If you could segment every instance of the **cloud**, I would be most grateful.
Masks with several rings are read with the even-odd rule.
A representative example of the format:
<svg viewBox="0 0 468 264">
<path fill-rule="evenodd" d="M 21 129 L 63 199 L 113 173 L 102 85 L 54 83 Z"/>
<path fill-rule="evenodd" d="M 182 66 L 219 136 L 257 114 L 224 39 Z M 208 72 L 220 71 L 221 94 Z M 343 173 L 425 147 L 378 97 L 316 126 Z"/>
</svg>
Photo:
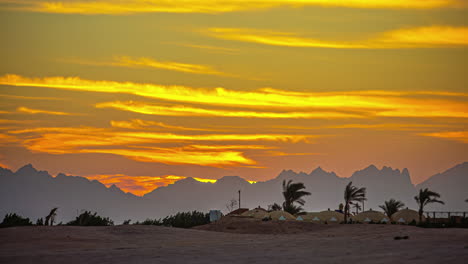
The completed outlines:
<svg viewBox="0 0 468 264">
<path fill-rule="evenodd" d="M 213 142 L 256 142 L 261 141 L 284 142 L 291 142 L 308 141 L 319 136 L 309 135 L 263 134 L 211 134 L 189 135 L 166 133 L 144 132 L 123 132 L 110 129 L 87 127 L 71 127 L 65 128 L 56 127 L 52 128 L 38 128 L 10 131 L 8 136 L 13 135 L 24 147 L 33 152 L 40 152 L 58 155 L 63 154 L 89 153 L 112 154 L 143 162 L 153 162 L 169 164 L 179 164 L 217 167 L 234 166 L 249 166 L 256 165 L 256 161 L 244 156 L 243 150 L 263 150 L 272 148 L 265 146 L 248 144 L 244 145 L 231 145 L 213 144 Z M 177 144 L 178 146 L 167 147 L 168 143 Z M 193 142 L 209 142 L 201 144 L 193 144 Z"/>
<path fill-rule="evenodd" d="M 50 97 L 38 97 L 24 96 L 16 95 L 4 94 L 0 94 L 0 97 L 11 99 L 29 100 L 64 100 L 68 100 L 64 98 Z"/>
<path fill-rule="evenodd" d="M 330 41 L 300 36 L 293 33 L 241 28 L 210 28 L 201 32 L 205 34 L 216 38 L 223 39 L 277 46 L 316 48 L 351 49 L 388 49 L 411 48 L 431 48 L 468 46 L 468 27 L 432 26 L 428 27 L 421 27 L 401 29 L 382 33 L 372 38 L 359 41 Z"/>
<path fill-rule="evenodd" d="M 95 106 L 98 108 L 111 108 L 143 114 L 165 116 L 202 116 L 225 117 L 254 118 L 286 119 L 324 119 L 347 118 L 364 118 L 360 115 L 351 113 L 345 113 L 326 111 L 294 112 L 272 112 L 250 111 L 223 110 L 215 109 L 207 109 L 182 106 L 166 106 L 154 105 L 138 102 L 128 101 L 130 102 L 123 102 L 118 101 L 114 102 L 99 103 Z"/>
<path fill-rule="evenodd" d="M 229 77 L 237 77 L 237 76 L 219 71 L 210 66 L 206 65 L 193 64 L 177 62 L 167 61 L 159 61 L 151 58 L 143 57 L 138 58 L 134 58 L 127 56 L 115 56 L 112 61 L 90 61 L 78 59 L 62 59 L 61 61 L 77 64 L 100 66 L 126 67 L 129 68 L 147 68 L 158 69 L 182 72 L 187 73 L 198 74 L 215 75 Z"/>
<path fill-rule="evenodd" d="M 64 0 L 60 1 L 46 0 L 5 0 L 8 4 L 4 8 L 30 11 L 37 12 L 71 14 L 113 14 L 117 15 L 143 13 L 218 13 L 253 10 L 266 9 L 281 7 L 302 7 L 309 6 L 332 7 L 365 8 L 394 9 L 424 9 L 447 8 L 462 8 L 466 7 L 466 3 L 462 0 L 332 0 L 226 0 L 181 0 L 177 1 L 167 0 L 129 0 L 125 1 L 117 0 Z"/>
<path fill-rule="evenodd" d="M 111 93 L 125 93 L 155 99 L 196 104 L 214 105 L 225 107 L 244 107 L 264 110 L 269 109 L 273 110 L 284 109 L 305 109 L 312 113 L 318 110 L 325 112 L 334 112 L 338 109 L 347 114 L 365 113 L 370 116 L 399 117 L 447 117 L 464 118 L 468 117 L 468 106 L 459 100 L 465 98 L 467 94 L 444 92 L 396 92 L 374 91 L 328 92 L 299 92 L 271 89 L 263 89 L 251 91 L 231 90 L 223 88 L 208 89 L 204 88 L 195 88 L 183 86 L 168 86 L 152 84 L 143 84 L 127 82 L 99 81 L 86 80 L 75 77 L 61 77 L 29 78 L 16 75 L 5 75 L 0 77 L 0 85 L 40 87 L 66 90 Z M 184 112 L 184 109 L 172 108 L 160 108 L 159 111 L 167 115 Z M 251 115 L 253 114 L 241 111 L 236 111 L 240 114 Z M 213 112 L 206 112 L 202 109 L 200 114 L 213 114 Z M 417 97 L 425 94 L 431 98 L 423 98 Z M 192 110 L 197 110 L 194 106 Z"/>
<path fill-rule="evenodd" d="M 51 111 L 38 109 L 34 109 L 26 107 L 18 107 L 17 110 L 17 112 L 29 114 L 39 114 L 56 115 L 60 115 L 64 116 L 77 115 L 75 114 L 69 113 L 57 111 Z"/>
<path fill-rule="evenodd" d="M 229 48 L 216 46 L 204 45 L 191 44 L 175 43 L 167 43 L 167 44 L 180 46 L 185 47 L 193 48 L 196 49 L 200 49 L 205 50 L 209 52 L 216 53 L 231 54 L 235 54 L 240 52 L 240 50 L 238 49 Z"/>
<path fill-rule="evenodd" d="M 139 119 L 133 119 L 129 121 L 116 121 L 112 120 L 111 122 L 111 126 L 114 127 L 119 128 L 134 129 L 138 129 L 152 127 L 156 127 L 163 128 L 171 130 L 197 131 L 224 131 L 226 130 L 222 130 L 207 128 L 196 128 L 170 125 L 162 122 L 147 121 Z"/>
<path fill-rule="evenodd" d="M 428 133 L 424 133 L 418 134 L 424 136 L 425 136 L 438 138 L 452 140 L 459 141 L 464 143 L 468 143 L 468 131 L 455 131 L 453 132 L 440 132 Z"/>
</svg>

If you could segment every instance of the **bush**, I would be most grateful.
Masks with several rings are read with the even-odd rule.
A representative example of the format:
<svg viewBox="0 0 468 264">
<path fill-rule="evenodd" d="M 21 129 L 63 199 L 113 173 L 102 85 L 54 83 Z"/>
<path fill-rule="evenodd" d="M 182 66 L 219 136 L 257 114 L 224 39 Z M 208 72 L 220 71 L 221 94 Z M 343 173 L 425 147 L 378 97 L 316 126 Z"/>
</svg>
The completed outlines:
<svg viewBox="0 0 468 264">
<path fill-rule="evenodd" d="M 18 226 L 30 226 L 33 224 L 32 223 L 29 218 L 24 218 L 20 216 L 15 213 L 11 214 L 9 214 L 5 215 L 5 216 L 2 223 L 0 223 L 0 227 L 2 228 Z"/>
<path fill-rule="evenodd" d="M 114 225 L 113 221 L 108 218 L 109 217 L 104 217 L 98 216 L 96 212 L 93 215 L 90 211 L 86 211 L 76 217 L 76 219 L 67 223 L 66 225 L 73 226 L 110 226 Z"/>
<path fill-rule="evenodd" d="M 35 225 L 38 226 L 43 226 L 44 224 L 43 218 L 39 218 L 39 220 L 38 218 Z"/>
<path fill-rule="evenodd" d="M 147 225 L 152 225 L 172 227 L 185 228 L 189 228 L 200 225 L 204 225 L 210 223 L 209 215 L 201 212 L 195 211 L 190 212 L 180 212 L 174 215 L 168 216 L 162 219 L 154 220 L 148 219 L 140 223 L 138 222 L 134 224 Z"/>
<path fill-rule="evenodd" d="M 138 222 L 134 224 L 139 225 L 155 225 L 159 226 L 163 224 L 162 223 L 160 220 L 156 220 L 146 219 L 146 220 L 140 223 Z"/>
</svg>

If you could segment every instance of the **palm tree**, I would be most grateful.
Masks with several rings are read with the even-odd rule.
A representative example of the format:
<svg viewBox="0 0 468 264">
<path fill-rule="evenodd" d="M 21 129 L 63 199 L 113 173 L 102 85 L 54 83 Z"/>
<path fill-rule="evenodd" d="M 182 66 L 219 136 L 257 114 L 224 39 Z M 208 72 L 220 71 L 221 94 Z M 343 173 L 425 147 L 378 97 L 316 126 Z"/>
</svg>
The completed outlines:
<svg viewBox="0 0 468 264">
<path fill-rule="evenodd" d="M 395 213 L 405 206 L 405 205 L 403 202 L 395 200 L 396 199 L 390 199 L 389 201 L 385 201 L 384 205 L 381 205 L 379 206 L 385 213 L 389 218 Z"/>
<path fill-rule="evenodd" d="M 424 207 L 428 204 L 433 203 L 437 203 L 444 204 L 444 202 L 436 199 L 440 198 L 440 194 L 436 192 L 431 191 L 427 188 L 423 189 L 425 190 L 421 189 L 420 188 L 419 195 L 415 196 L 414 198 L 419 206 L 419 212 L 418 210 L 419 216 L 419 223 L 423 222 L 422 221 L 422 216 L 424 212 Z"/>
<path fill-rule="evenodd" d="M 282 209 L 281 205 L 280 205 L 276 203 L 275 203 L 271 205 L 269 205 L 269 210 L 267 211 L 281 211 Z"/>
<path fill-rule="evenodd" d="M 362 202 L 368 199 L 365 198 L 366 192 L 366 188 L 364 187 L 358 188 L 354 186 L 352 186 L 352 182 L 349 182 L 345 189 L 344 194 L 345 206 L 345 210 L 344 215 L 345 223 L 347 223 L 350 206 L 353 202 Z"/>
<path fill-rule="evenodd" d="M 306 191 L 301 191 L 306 188 L 303 183 L 297 182 L 299 183 L 292 183 L 292 180 L 287 181 L 283 179 L 283 195 L 285 200 L 283 204 L 283 210 L 293 215 L 302 213 L 303 209 L 302 207 L 305 203 L 303 197 L 312 194 Z M 298 203 L 298 206 L 293 203 Z"/>
<path fill-rule="evenodd" d="M 362 208 L 360 204 L 356 202 L 357 203 L 353 203 L 353 208 L 355 208 L 356 212 L 356 216 Z"/>
<path fill-rule="evenodd" d="M 49 221 L 50 221 L 50 225 L 52 226 L 54 222 L 56 214 L 56 212 L 58 208 L 53 208 L 50 212 L 48 216 L 45 219 L 45 225 L 47 226 L 49 225 Z"/>
</svg>

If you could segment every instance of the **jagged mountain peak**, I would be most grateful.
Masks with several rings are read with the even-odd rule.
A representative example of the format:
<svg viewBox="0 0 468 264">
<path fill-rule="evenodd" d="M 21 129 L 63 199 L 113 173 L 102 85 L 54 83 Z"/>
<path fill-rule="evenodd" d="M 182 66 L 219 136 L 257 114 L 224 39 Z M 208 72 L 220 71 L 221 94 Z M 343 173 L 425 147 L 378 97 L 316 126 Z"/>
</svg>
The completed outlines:
<svg viewBox="0 0 468 264">
<path fill-rule="evenodd" d="M 16 171 L 16 174 L 26 174 L 37 173 L 38 171 L 34 168 L 32 164 L 27 164 L 20 168 Z"/>
</svg>

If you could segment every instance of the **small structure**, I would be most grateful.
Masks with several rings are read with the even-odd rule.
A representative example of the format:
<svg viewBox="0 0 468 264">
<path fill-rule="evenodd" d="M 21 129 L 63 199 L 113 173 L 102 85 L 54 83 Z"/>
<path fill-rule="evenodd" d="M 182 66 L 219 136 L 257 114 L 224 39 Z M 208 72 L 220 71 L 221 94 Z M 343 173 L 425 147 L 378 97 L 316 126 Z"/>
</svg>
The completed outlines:
<svg viewBox="0 0 468 264">
<path fill-rule="evenodd" d="M 318 212 L 309 212 L 303 215 L 302 216 L 303 220 L 305 221 L 317 223 L 321 223 L 321 220 L 319 216 L 320 213 Z"/>
<path fill-rule="evenodd" d="M 385 224 L 390 222 L 390 220 L 387 216 L 380 212 L 371 210 L 369 211 L 362 212 L 356 215 L 351 217 L 352 221 L 358 222 L 361 223 L 372 223 L 370 222 L 376 223 L 380 223 Z"/>
<path fill-rule="evenodd" d="M 419 222 L 419 215 L 417 211 L 409 209 L 403 209 L 393 214 L 391 218 L 393 219 L 391 220 L 399 224 L 408 224 L 412 222 L 417 223 Z M 424 222 L 425 221 L 425 217 L 423 216 L 422 218 Z"/>
<path fill-rule="evenodd" d="M 322 211 L 316 216 L 319 218 L 320 218 L 321 223 L 325 223 L 325 222 L 329 224 L 338 224 L 344 221 L 344 214 L 334 211 Z"/>
<path fill-rule="evenodd" d="M 210 220 L 210 222 L 214 222 L 219 220 L 220 218 L 221 220 L 222 214 L 220 210 L 210 210 L 209 214 Z"/>
<path fill-rule="evenodd" d="M 294 216 L 287 212 L 283 211 L 273 211 L 269 213 L 268 212 L 267 216 L 271 217 L 272 220 L 278 220 L 282 221 L 289 220 L 294 220 L 296 219 Z"/>
</svg>

